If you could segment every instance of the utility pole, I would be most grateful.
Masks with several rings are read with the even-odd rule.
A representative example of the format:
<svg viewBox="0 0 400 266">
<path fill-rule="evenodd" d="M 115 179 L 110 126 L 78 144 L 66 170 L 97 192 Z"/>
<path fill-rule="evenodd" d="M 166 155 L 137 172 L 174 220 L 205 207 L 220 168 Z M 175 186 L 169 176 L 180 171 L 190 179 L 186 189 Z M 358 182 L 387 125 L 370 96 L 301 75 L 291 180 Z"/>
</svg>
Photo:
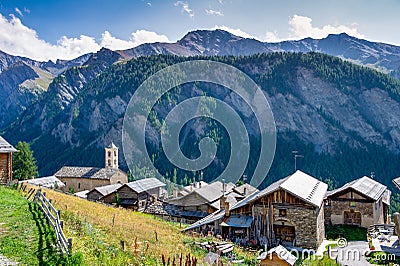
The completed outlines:
<svg viewBox="0 0 400 266">
<path fill-rule="evenodd" d="M 304 158 L 304 156 L 297 153 L 299 152 L 295 150 L 293 151 L 292 152 L 293 156 L 294 154 L 294 169 L 296 172 L 297 168 L 297 158 Z"/>
</svg>

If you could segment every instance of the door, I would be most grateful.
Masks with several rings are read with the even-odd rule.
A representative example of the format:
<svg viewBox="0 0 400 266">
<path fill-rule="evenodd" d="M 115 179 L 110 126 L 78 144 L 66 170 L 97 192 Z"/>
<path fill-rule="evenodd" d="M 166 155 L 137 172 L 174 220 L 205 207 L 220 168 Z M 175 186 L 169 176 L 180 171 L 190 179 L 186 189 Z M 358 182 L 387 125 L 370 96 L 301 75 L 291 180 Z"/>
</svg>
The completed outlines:
<svg viewBox="0 0 400 266">
<path fill-rule="evenodd" d="M 351 210 L 349 211 L 344 211 L 344 224 L 351 225 L 356 225 L 361 226 L 361 213 L 356 211 Z"/>
<path fill-rule="evenodd" d="M 278 225 L 274 225 L 274 229 L 275 237 L 277 240 L 279 239 L 283 241 L 293 243 L 295 238 L 295 228 L 294 226 Z"/>
</svg>

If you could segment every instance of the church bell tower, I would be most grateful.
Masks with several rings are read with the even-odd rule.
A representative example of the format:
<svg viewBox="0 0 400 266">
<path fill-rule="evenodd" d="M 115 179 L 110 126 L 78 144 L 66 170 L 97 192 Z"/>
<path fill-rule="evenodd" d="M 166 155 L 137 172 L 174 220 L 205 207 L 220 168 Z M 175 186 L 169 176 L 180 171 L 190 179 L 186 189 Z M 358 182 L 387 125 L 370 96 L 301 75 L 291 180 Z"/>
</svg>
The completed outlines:
<svg viewBox="0 0 400 266">
<path fill-rule="evenodd" d="M 110 143 L 112 144 L 105 148 L 105 168 L 113 168 L 118 169 L 118 148 L 114 143 Z"/>
</svg>

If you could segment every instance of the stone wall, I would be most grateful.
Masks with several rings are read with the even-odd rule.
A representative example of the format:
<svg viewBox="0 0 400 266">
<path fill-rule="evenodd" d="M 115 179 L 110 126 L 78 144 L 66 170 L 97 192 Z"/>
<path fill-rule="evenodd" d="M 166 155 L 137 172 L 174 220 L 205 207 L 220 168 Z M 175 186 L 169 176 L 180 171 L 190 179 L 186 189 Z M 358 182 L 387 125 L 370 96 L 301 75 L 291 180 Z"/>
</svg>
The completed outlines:
<svg viewBox="0 0 400 266">
<path fill-rule="evenodd" d="M 77 192 L 87 190 L 91 190 L 97 187 L 108 185 L 110 185 L 110 180 L 106 179 L 101 179 L 81 178 L 62 177 L 58 177 L 65 185 L 64 190 L 69 192 L 70 188 L 73 188 L 75 192 Z"/>
<path fill-rule="evenodd" d="M 331 205 L 324 208 L 325 212 L 325 223 L 336 225 L 334 224 L 344 224 L 344 212 L 352 210 L 352 211 L 361 213 L 361 227 L 367 227 L 374 224 L 374 212 L 375 204 L 368 202 L 363 202 L 355 201 L 355 207 L 350 207 L 350 201 L 340 201 L 332 199 L 331 201 Z"/>
<path fill-rule="evenodd" d="M 110 184 L 114 184 L 119 183 L 123 184 L 128 183 L 128 178 L 126 173 L 118 169 L 114 175 L 110 178 Z"/>
<path fill-rule="evenodd" d="M 295 228 L 295 246 L 302 247 L 300 248 L 314 249 L 316 250 L 322 241 L 324 236 L 323 211 L 319 211 L 319 208 L 308 208 L 304 206 L 298 205 L 294 206 L 274 205 L 274 224 L 294 226 Z M 284 217 L 279 216 L 279 209 L 286 209 L 286 216 Z"/>
<path fill-rule="evenodd" d="M 10 154 L 6 153 L 0 153 L 0 183 L 7 183 L 10 179 L 11 181 L 11 173 L 10 168 L 11 170 Z"/>
</svg>

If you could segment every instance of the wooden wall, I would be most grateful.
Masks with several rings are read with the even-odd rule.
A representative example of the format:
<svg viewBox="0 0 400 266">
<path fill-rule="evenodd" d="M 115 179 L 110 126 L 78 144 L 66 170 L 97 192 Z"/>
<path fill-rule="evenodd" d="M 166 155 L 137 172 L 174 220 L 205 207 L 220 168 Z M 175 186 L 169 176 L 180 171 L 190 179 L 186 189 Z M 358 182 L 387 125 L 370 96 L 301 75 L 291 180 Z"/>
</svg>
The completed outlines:
<svg viewBox="0 0 400 266">
<path fill-rule="evenodd" d="M 11 160 L 12 154 L 10 153 L 0 153 L 0 183 L 6 183 L 11 180 L 12 176 L 12 164 Z"/>
</svg>

